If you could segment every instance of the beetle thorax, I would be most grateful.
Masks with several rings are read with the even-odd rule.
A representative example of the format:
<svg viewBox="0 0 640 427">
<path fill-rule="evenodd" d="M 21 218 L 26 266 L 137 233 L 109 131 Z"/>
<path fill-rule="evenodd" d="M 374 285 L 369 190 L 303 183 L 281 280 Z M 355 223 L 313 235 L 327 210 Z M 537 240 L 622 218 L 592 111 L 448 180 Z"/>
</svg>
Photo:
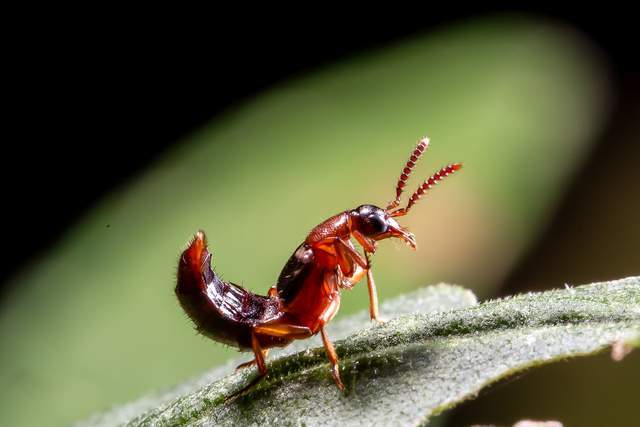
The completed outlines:
<svg viewBox="0 0 640 427">
<path fill-rule="evenodd" d="M 306 243 L 310 244 L 318 242 L 328 237 L 348 238 L 351 234 L 350 227 L 350 220 L 348 211 L 345 211 L 331 217 L 325 221 L 313 228 L 305 240 Z"/>
</svg>

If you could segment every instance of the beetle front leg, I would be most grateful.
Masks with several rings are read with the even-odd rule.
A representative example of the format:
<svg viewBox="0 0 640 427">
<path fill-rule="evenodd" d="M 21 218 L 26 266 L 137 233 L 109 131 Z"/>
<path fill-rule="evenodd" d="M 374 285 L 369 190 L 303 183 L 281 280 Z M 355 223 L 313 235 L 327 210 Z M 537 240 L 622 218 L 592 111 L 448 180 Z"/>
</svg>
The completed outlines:
<svg viewBox="0 0 640 427">
<path fill-rule="evenodd" d="M 374 280 L 372 275 L 371 266 L 368 253 L 365 250 L 365 256 L 368 266 L 366 270 L 367 278 L 367 284 L 369 296 L 370 307 L 370 318 L 374 321 L 381 323 L 385 322 L 379 317 L 377 291 Z"/>
<path fill-rule="evenodd" d="M 340 266 L 336 266 L 336 282 L 341 289 L 351 290 L 364 276 L 367 270 L 359 266 L 361 265 L 355 264 L 353 274 L 349 277 L 345 276 L 342 272 Z"/>
<path fill-rule="evenodd" d="M 375 241 L 366 237 L 356 230 L 352 233 L 355 238 L 361 245 L 363 247 L 367 266 L 366 265 L 367 282 L 370 304 L 370 315 L 371 319 L 379 323 L 385 322 L 378 316 L 378 303 L 377 292 L 371 269 L 371 265 L 369 257 L 369 253 L 374 253 L 377 248 L 377 245 Z"/>
<path fill-rule="evenodd" d="M 368 238 L 355 229 L 352 233 L 354 237 L 363 248 L 366 253 L 374 253 L 377 249 L 377 241 Z"/>
<path fill-rule="evenodd" d="M 342 257 L 350 257 L 366 272 L 370 306 L 370 316 L 372 320 L 381 323 L 385 322 L 378 316 L 378 303 L 377 292 L 371 270 L 371 265 L 369 257 L 369 253 L 375 251 L 376 247 L 374 243 L 356 231 L 353 234 L 360 244 L 361 243 L 364 249 L 365 258 L 363 260 L 360 255 L 353 247 L 339 239 L 336 241 L 338 254 Z M 362 271 L 359 271 L 360 275 L 357 279 L 361 277 Z M 352 284 L 357 281 L 352 280 Z"/>
</svg>

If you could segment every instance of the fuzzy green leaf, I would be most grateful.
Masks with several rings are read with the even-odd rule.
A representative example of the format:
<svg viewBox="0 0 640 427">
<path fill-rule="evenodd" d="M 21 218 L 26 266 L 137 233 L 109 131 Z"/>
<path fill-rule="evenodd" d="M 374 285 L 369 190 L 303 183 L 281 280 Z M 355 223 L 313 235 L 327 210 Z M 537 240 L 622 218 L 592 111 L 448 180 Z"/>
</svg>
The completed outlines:
<svg viewBox="0 0 640 427">
<path fill-rule="evenodd" d="M 640 277 L 513 297 L 475 305 L 472 297 L 459 289 L 443 286 L 421 290 L 417 294 L 403 297 L 393 303 L 398 310 L 387 310 L 393 314 L 411 313 L 420 305 L 420 295 L 427 300 L 432 297 L 431 311 L 397 317 L 382 325 L 364 328 L 335 344 L 341 360 L 341 373 L 347 393 L 341 394 L 333 383 L 324 351 L 320 348 L 277 357 L 268 364 L 270 375 L 253 391 L 229 404 L 223 404 L 224 397 L 241 387 L 255 374 L 251 369 L 211 382 L 207 381 L 196 382 L 177 391 L 183 397 L 147 400 L 147 405 L 158 405 L 145 413 L 132 418 L 136 410 L 145 410 L 144 405 L 132 406 L 92 420 L 88 425 L 116 424 L 128 417 L 131 425 L 214 425 L 282 424 L 290 421 L 307 425 L 333 424 L 337 419 L 342 424 L 416 424 L 474 395 L 485 386 L 524 369 L 570 357 L 592 354 L 620 341 L 636 346 L 640 335 Z M 366 319 L 363 315 L 348 327 L 346 322 L 332 333 L 339 338 Z M 454 310 L 442 311 L 445 306 Z"/>
</svg>

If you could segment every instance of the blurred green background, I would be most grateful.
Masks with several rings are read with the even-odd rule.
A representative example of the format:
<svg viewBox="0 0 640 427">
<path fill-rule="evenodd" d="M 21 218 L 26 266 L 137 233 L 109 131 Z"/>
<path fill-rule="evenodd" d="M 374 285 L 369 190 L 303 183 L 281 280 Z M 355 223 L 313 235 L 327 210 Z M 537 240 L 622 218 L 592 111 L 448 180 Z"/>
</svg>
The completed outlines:
<svg viewBox="0 0 640 427">
<path fill-rule="evenodd" d="M 505 16 L 466 21 L 360 54 L 278 85 L 244 102 L 184 140 L 126 186 L 112 192 L 66 234 L 59 244 L 14 278 L 11 291 L 0 307 L 0 386 L 5 391 L 0 406 L 4 425 L 63 425 L 160 388 L 170 386 L 237 355 L 235 351 L 196 335 L 172 294 L 177 259 L 185 243 L 198 228 L 207 231 L 214 267 L 225 278 L 262 294 L 272 285 L 290 254 L 313 226 L 337 212 L 365 203 L 384 204 L 393 198 L 397 175 L 418 138 L 428 134 L 433 142 L 409 186 L 410 190 L 439 167 L 453 161 L 464 162 L 463 170 L 435 189 L 402 222 L 417 235 L 419 251 L 384 242 L 375 257 L 375 275 L 381 300 L 420 286 L 442 281 L 464 285 L 483 297 L 492 296 L 546 227 L 571 178 L 583 164 L 608 115 L 609 89 L 606 65 L 585 39 L 568 28 L 539 19 Z M 366 286 L 344 294 L 339 317 L 367 307 Z M 25 234 L 36 243 L 37 228 Z"/>
</svg>

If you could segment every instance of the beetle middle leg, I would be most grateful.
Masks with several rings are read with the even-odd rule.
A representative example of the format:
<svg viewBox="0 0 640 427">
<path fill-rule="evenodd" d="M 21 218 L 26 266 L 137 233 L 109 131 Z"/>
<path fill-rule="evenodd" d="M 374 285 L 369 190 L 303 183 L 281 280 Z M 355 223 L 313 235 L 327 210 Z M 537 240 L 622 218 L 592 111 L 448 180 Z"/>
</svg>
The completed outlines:
<svg viewBox="0 0 640 427">
<path fill-rule="evenodd" d="M 341 391 L 344 391 L 344 386 L 341 380 L 339 371 L 338 358 L 337 354 L 333 345 L 329 339 L 326 333 L 324 325 L 321 329 L 321 334 L 323 343 L 329 360 L 332 366 L 332 375 L 336 384 Z"/>
</svg>

